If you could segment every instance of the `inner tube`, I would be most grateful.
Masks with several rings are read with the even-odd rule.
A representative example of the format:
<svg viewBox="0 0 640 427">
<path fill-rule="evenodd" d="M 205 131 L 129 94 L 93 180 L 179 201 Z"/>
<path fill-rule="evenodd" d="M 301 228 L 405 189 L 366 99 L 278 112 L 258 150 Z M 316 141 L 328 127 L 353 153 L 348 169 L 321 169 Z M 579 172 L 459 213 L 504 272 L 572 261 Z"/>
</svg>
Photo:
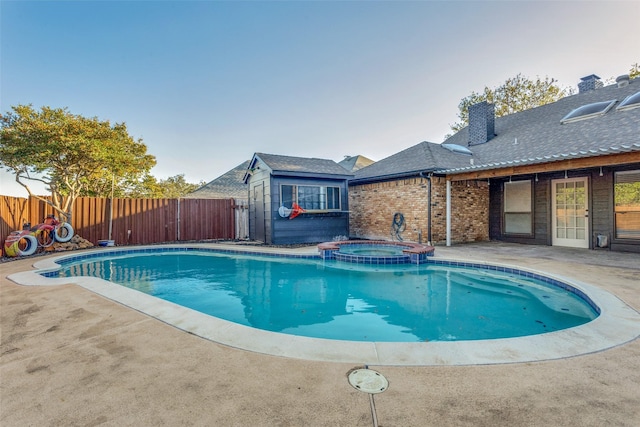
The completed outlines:
<svg viewBox="0 0 640 427">
<path fill-rule="evenodd" d="M 36 236 L 38 243 L 41 247 L 48 247 L 52 245 L 55 239 L 55 232 L 53 228 L 44 225 L 38 230 L 31 234 Z"/>
<path fill-rule="evenodd" d="M 74 231 L 72 226 L 69 223 L 65 222 L 58 225 L 54 230 L 54 240 L 63 243 L 70 241 L 74 235 Z"/>
<path fill-rule="evenodd" d="M 15 248 L 15 253 L 19 256 L 27 256 L 31 255 L 35 253 L 38 247 L 38 242 L 35 236 L 31 235 L 24 235 L 17 241 L 13 244 Z"/>
</svg>

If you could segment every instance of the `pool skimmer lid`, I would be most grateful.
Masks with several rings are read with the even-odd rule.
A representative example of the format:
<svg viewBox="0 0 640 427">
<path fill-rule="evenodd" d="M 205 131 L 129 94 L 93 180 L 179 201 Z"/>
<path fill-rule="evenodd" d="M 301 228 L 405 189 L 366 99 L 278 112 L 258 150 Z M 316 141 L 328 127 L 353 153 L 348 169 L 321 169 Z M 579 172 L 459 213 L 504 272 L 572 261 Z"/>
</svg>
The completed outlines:
<svg viewBox="0 0 640 427">
<path fill-rule="evenodd" d="M 389 384 L 387 379 L 377 371 L 366 369 L 356 369 L 349 373 L 348 378 L 350 384 L 355 388 L 360 391 L 373 394 L 384 392 L 388 387 Z"/>
</svg>

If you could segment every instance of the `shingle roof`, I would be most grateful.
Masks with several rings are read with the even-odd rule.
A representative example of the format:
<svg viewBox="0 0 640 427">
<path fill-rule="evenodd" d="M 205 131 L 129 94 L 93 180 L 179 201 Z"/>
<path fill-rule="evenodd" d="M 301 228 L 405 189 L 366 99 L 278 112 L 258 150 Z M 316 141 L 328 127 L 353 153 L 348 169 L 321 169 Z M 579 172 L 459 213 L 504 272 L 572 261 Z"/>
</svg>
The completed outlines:
<svg viewBox="0 0 640 427">
<path fill-rule="evenodd" d="M 554 103 L 495 119 L 495 137 L 486 143 L 469 147 L 473 156 L 451 153 L 438 144 L 423 142 L 375 163 L 356 172 L 353 183 L 388 179 L 431 171 L 452 174 L 480 170 L 495 169 L 508 166 L 544 163 L 566 159 L 599 156 L 621 152 L 640 151 L 640 108 L 618 112 L 615 107 L 627 97 L 640 91 L 640 78 L 635 78 L 627 86 L 620 88 L 615 84 L 587 92 L 565 97 Z M 561 119 L 574 109 L 587 104 L 608 100 L 617 100 L 616 105 L 605 115 L 571 123 L 560 124 Z M 469 146 L 468 126 L 448 139 L 443 143 Z"/>
<path fill-rule="evenodd" d="M 640 151 L 640 108 L 620 112 L 614 108 L 627 97 L 640 91 L 640 78 L 631 81 L 627 87 L 618 88 L 616 84 L 563 98 L 556 102 L 496 119 L 495 126 L 496 136 L 487 143 L 469 147 L 474 154 L 474 165 L 457 166 L 453 165 L 447 168 L 446 173 L 464 172 L 473 170 L 490 169 L 513 165 L 521 165 L 550 162 L 560 160 L 598 156 L 628 151 Z M 564 124 L 560 123 L 561 119 L 576 108 L 592 103 L 610 100 L 616 100 L 614 107 L 602 116 Z M 444 142 L 467 146 L 468 141 L 468 128 L 465 128 Z"/>
<path fill-rule="evenodd" d="M 262 161 L 276 174 L 286 172 L 293 173 L 314 174 L 337 175 L 347 176 L 351 175 L 348 171 L 333 160 L 313 158 L 305 158 L 259 153 L 255 153 L 254 157 L 258 158 Z"/>
<path fill-rule="evenodd" d="M 192 192 L 185 196 L 185 198 L 199 198 L 206 199 L 231 198 L 246 199 L 248 196 L 248 186 L 243 182 L 243 178 L 250 161 L 246 161 L 231 170 Z"/>
<path fill-rule="evenodd" d="M 351 182 L 355 183 L 381 179 L 390 179 L 405 176 L 416 175 L 421 172 L 425 172 L 434 171 L 454 166 L 458 167 L 462 167 L 470 164 L 470 160 L 472 156 L 461 154 L 456 154 L 444 148 L 439 144 L 424 141 L 418 144 L 370 165 L 355 172 L 355 177 Z"/>
<path fill-rule="evenodd" d="M 374 161 L 368 158 L 361 155 L 355 156 L 347 156 L 342 160 L 337 163 L 346 169 L 351 172 L 354 172 L 367 166 L 371 165 Z"/>
</svg>

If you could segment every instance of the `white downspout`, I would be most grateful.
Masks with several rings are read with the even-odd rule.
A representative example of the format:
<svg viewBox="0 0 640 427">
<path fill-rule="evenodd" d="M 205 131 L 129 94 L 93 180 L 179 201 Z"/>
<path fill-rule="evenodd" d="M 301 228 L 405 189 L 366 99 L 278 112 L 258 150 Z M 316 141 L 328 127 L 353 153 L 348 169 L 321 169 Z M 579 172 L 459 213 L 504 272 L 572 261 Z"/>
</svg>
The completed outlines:
<svg viewBox="0 0 640 427">
<path fill-rule="evenodd" d="M 112 184 L 111 188 L 110 201 L 109 203 L 110 207 L 109 217 L 108 236 L 108 240 L 112 240 L 112 236 L 113 214 L 113 205 L 114 193 L 115 179 L 115 175 L 116 174 L 112 173 Z"/>
<path fill-rule="evenodd" d="M 447 179 L 446 184 L 446 245 L 447 247 L 451 246 L 451 181 Z"/>
</svg>

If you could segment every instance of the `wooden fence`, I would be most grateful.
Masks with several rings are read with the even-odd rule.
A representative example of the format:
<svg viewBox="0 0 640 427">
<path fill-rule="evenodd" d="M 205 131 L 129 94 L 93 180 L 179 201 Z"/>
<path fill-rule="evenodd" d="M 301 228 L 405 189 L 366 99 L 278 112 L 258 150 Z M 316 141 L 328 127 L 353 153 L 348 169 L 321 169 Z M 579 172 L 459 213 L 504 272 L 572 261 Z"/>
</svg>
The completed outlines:
<svg viewBox="0 0 640 427">
<path fill-rule="evenodd" d="M 246 210 L 243 202 L 238 204 L 232 199 L 113 199 L 113 205 L 108 198 L 79 198 L 74 205 L 71 222 L 76 234 L 96 244 L 98 240 L 109 239 L 110 216 L 112 213 L 111 230 L 111 238 L 118 245 L 133 245 L 195 240 L 244 238 L 244 235 L 238 235 L 235 218 L 241 218 L 237 212 Z M 33 225 L 43 222 L 46 215 L 54 213 L 50 206 L 34 197 L 29 199 L 4 196 L 0 196 L 0 241 L 3 245 L 5 239 L 11 231 L 22 229 L 23 222 L 29 222 Z"/>
</svg>

